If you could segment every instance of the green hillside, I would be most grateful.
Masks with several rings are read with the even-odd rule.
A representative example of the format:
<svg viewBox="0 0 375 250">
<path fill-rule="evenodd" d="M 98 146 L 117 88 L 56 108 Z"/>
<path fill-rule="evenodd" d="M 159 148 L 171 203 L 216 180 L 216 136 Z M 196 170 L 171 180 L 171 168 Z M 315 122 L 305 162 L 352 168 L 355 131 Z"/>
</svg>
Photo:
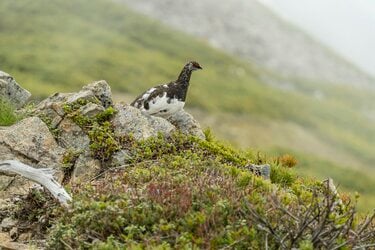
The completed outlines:
<svg viewBox="0 0 375 250">
<path fill-rule="evenodd" d="M 219 136 L 239 145 L 247 147 L 256 147 L 274 153 L 272 149 L 276 146 L 293 151 L 299 156 L 309 154 L 308 161 L 301 159 L 300 172 L 320 177 L 328 175 L 335 176 L 341 187 L 352 190 L 357 190 L 360 181 L 369 187 L 360 189 L 375 208 L 375 198 L 371 190 L 375 190 L 374 164 L 375 160 L 375 120 L 371 118 L 375 109 L 375 92 L 371 90 L 363 90 L 337 85 L 326 85 L 322 83 L 313 83 L 298 79 L 283 79 L 273 73 L 268 73 L 257 67 L 236 59 L 210 47 L 206 43 L 170 29 L 154 21 L 130 11 L 111 1 L 100 0 L 70 1 L 26 0 L 22 1 L 2 0 L 0 4 L 0 69 L 13 75 L 21 85 L 31 91 L 36 99 L 41 98 L 56 92 L 78 90 L 83 84 L 100 79 L 105 79 L 110 83 L 113 92 L 134 96 L 141 91 L 153 85 L 174 79 L 185 62 L 191 59 L 197 60 L 205 70 L 193 74 L 191 87 L 186 107 L 197 111 L 197 116 L 202 123 L 209 125 L 210 118 L 218 119 L 212 126 Z M 261 79 L 261 74 L 266 74 L 275 82 L 287 82 L 292 88 L 286 89 L 265 84 Z M 357 178 L 351 179 L 339 177 L 347 174 L 347 168 L 356 173 Z M 313 139 L 317 144 L 309 144 Z M 294 142 L 297 135 L 299 143 Z M 296 127 L 301 132 L 296 134 Z M 321 169 L 328 171 L 322 174 Z"/>
</svg>

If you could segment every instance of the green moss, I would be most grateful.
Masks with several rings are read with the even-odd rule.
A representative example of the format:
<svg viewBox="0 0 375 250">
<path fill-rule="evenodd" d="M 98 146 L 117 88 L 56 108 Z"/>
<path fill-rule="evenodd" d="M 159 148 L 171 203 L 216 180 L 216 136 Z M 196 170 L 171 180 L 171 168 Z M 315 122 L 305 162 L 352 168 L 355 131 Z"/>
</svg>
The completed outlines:
<svg viewBox="0 0 375 250">
<path fill-rule="evenodd" d="M 63 183 L 67 183 L 70 180 L 74 165 L 79 156 L 82 152 L 81 150 L 69 149 L 68 149 L 63 156 L 62 161 L 62 166 L 64 174 Z"/>
<path fill-rule="evenodd" d="M 80 112 L 80 108 L 90 103 L 96 103 L 97 105 L 98 101 L 95 97 L 91 99 L 79 99 L 73 103 L 65 104 L 63 108 L 68 117 L 76 124 L 81 127 L 83 131 L 87 134 L 90 140 L 90 149 L 93 157 L 99 160 L 105 165 L 114 153 L 120 149 L 120 139 L 115 136 L 114 132 L 113 127 L 110 121 L 111 119 L 117 111 L 113 107 L 109 107 L 101 112 L 100 112 L 93 117 L 89 117 L 84 115 Z"/>
<path fill-rule="evenodd" d="M 51 132 L 55 139 L 57 139 L 61 133 L 61 130 L 55 126 L 53 125 L 52 120 L 50 117 L 42 113 L 41 113 L 37 115 L 39 116 L 38 117 L 45 123 L 49 130 Z"/>
<path fill-rule="evenodd" d="M 99 123 L 103 123 L 109 121 L 117 112 L 114 107 L 109 107 L 102 112 L 101 112 L 95 116 L 95 120 Z"/>
<path fill-rule="evenodd" d="M 98 159 L 104 162 L 108 161 L 110 159 L 114 152 L 120 150 L 120 146 L 118 141 L 115 136 L 113 131 L 113 127 L 111 123 L 107 121 L 101 123 L 95 122 L 93 123 L 91 129 L 87 132 L 90 139 L 90 148 L 93 156 Z"/>
<path fill-rule="evenodd" d="M 74 163 L 81 152 L 82 151 L 72 149 L 68 149 L 64 155 L 62 159 L 62 163 L 64 166 L 64 168 L 71 168 Z"/>
<path fill-rule="evenodd" d="M 89 98 L 80 98 L 74 102 L 70 103 L 67 103 L 63 105 L 63 108 L 64 112 L 69 114 L 75 111 L 89 103 L 100 104 L 100 102 L 96 97 L 93 97 Z"/>
</svg>

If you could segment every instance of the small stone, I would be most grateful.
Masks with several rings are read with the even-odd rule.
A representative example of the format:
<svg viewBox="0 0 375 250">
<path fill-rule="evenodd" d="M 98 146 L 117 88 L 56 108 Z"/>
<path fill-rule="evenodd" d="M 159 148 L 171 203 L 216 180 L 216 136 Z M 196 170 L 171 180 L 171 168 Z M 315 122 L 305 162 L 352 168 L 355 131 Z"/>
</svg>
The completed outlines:
<svg viewBox="0 0 375 250">
<path fill-rule="evenodd" d="M 84 90 L 77 93 L 73 93 L 72 95 L 68 96 L 67 100 L 66 98 L 66 103 L 69 104 L 74 103 L 80 100 L 88 100 L 88 101 L 92 100 L 95 96 L 92 91 L 88 90 Z"/>
<path fill-rule="evenodd" d="M 61 122 L 63 120 L 62 117 L 58 116 L 55 116 L 52 120 L 50 125 L 51 125 L 52 128 L 56 128 Z"/>
<path fill-rule="evenodd" d="M 25 250 L 30 249 L 30 245 L 23 244 L 15 242 L 11 242 L 13 241 L 10 237 L 8 233 L 0 233 L 0 249 L 13 250 Z M 31 249 L 33 249 L 32 247 Z"/>
<path fill-rule="evenodd" d="M 259 165 L 251 164 L 249 164 L 244 167 L 246 168 L 253 173 L 258 176 L 260 176 L 267 180 L 271 179 L 270 178 L 271 168 L 269 164 Z"/>
<path fill-rule="evenodd" d="M 92 118 L 96 116 L 98 114 L 104 111 L 105 110 L 104 107 L 97 104 L 92 103 L 88 103 L 80 108 L 80 110 L 79 110 L 81 114 L 90 118 Z"/>
<path fill-rule="evenodd" d="M 62 106 L 57 103 L 52 103 L 51 106 L 51 108 L 55 111 L 57 115 L 62 116 L 66 115 L 65 114 L 65 112 Z"/>
<path fill-rule="evenodd" d="M 99 100 L 104 108 L 108 108 L 108 107 L 112 106 L 113 103 L 112 98 L 111 89 L 109 85 L 106 81 L 102 80 L 100 80 L 87 85 L 82 88 L 83 92 L 85 90 L 90 90 Z"/>
<path fill-rule="evenodd" d="M 9 217 L 7 217 L 3 219 L 0 225 L 1 231 L 8 231 L 12 229 L 16 225 L 18 221 L 13 219 Z"/>
<path fill-rule="evenodd" d="M 114 167 L 117 167 L 123 165 L 127 163 L 132 159 L 131 155 L 130 155 L 128 150 L 121 150 L 113 154 L 112 159 L 112 163 L 110 164 Z"/>
<path fill-rule="evenodd" d="M 99 172 L 101 168 L 101 164 L 99 160 L 93 158 L 89 149 L 88 149 L 80 155 L 76 161 L 74 167 L 73 175 L 72 176 L 72 180 L 73 182 L 80 181 L 87 181 L 94 177 Z"/>
<path fill-rule="evenodd" d="M 13 202 L 14 198 L 15 197 L 12 197 L 13 199 L 7 198 L 8 199 L 4 199 L 0 198 L 0 211 L 12 210 L 14 206 L 14 202 Z M 1 228 L 1 223 L 0 226 Z"/>
</svg>

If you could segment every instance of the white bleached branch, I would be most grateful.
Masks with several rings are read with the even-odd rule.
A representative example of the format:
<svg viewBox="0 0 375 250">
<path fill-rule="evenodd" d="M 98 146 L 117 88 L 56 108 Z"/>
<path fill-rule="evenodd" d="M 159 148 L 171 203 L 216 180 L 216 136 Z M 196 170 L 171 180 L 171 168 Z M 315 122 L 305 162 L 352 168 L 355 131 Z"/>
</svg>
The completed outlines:
<svg viewBox="0 0 375 250">
<path fill-rule="evenodd" d="M 18 161 L 14 160 L 8 160 L 4 161 L 0 161 L 0 173 L 7 175 L 14 175 L 14 173 L 18 174 L 30 180 L 40 184 L 46 188 L 62 205 L 67 206 L 68 202 L 72 200 L 71 196 L 67 193 L 63 187 L 55 180 L 53 176 L 54 170 L 49 168 L 44 168 L 38 169 L 22 163 Z"/>
</svg>

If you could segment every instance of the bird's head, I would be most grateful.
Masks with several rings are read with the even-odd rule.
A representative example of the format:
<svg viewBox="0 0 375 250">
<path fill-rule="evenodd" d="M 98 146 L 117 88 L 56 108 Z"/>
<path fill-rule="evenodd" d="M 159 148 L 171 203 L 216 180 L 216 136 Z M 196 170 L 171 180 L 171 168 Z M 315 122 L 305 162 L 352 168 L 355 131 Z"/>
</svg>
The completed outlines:
<svg viewBox="0 0 375 250">
<path fill-rule="evenodd" d="M 195 70 L 202 69 L 202 67 L 195 61 L 190 61 L 187 65 L 188 69 L 193 71 Z"/>
</svg>

